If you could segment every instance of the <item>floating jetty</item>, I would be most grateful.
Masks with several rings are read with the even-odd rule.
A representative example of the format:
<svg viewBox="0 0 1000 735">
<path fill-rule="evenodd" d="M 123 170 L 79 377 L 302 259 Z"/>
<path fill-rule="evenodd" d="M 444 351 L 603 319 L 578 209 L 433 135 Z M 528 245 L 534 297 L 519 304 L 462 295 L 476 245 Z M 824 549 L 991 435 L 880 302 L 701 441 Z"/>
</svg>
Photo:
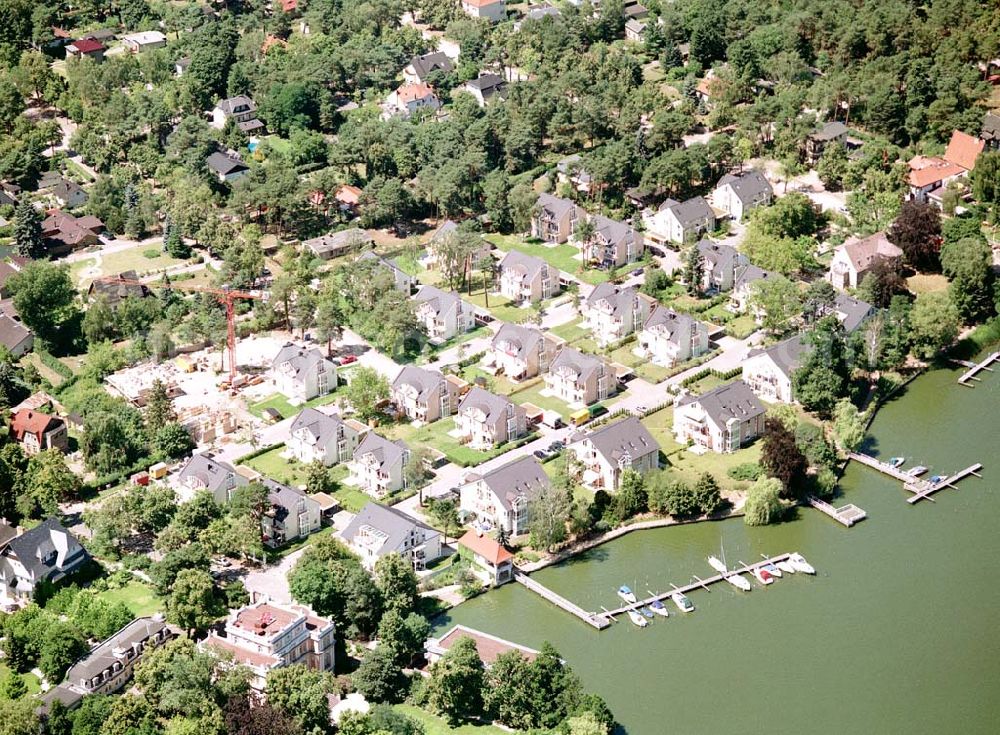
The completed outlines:
<svg viewBox="0 0 1000 735">
<path fill-rule="evenodd" d="M 907 503 L 914 504 L 924 499 L 933 501 L 932 494 L 946 487 L 957 489 L 956 483 L 969 476 L 981 477 L 982 464 L 976 463 L 934 484 L 929 480 L 923 480 L 887 463 L 865 454 L 859 453 L 849 453 L 850 458 L 902 482 L 905 490 L 912 494 L 906 499 Z"/>
<path fill-rule="evenodd" d="M 830 504 L 814 496 L 808 496 L 807 501 L 810 506 L 817 509 L 847 527 L 851 527 L 856 523 L 866 518 L 866 512 L 859 507 L 853 504 L 848 504 L 837 508 Z"/>
<path fill-rule="evenodd" d="M 585 611 L 580 607 L 536 581 L 532 579 L 522 572 L 515 572 L 514 580 L 528 589 L 538 594 L 543 598 L 587 623 L 596 629 L 601 630 L 610 626 L 612 622 L 606 615 Z"/>
<path fill-rule="evenodd" d="M 958 378 L 958 383 L 968 387 L 974 387 L 974 381 L 980 380 L 977 374 L 983 371 L 992 371 L 991 364 L 1000 360 L 1000 350 L 989 355 L 979 363 L 972 363 L 961 361 L 963 365 L 967 366 L 969 369 Z"/>
</svg>

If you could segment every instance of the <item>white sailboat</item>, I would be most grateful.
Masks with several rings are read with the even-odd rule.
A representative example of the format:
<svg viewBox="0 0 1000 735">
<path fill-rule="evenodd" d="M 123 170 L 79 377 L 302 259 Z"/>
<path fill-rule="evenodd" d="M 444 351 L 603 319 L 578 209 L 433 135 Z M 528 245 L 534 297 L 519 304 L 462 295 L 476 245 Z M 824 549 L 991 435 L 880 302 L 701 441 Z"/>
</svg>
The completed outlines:
<svg viewBox="0 0 1000 735">
<path fill-rule="evenodd" d="M 796 571 L 812 575 L 816 573 L 814 567 L 808 563 L 802 555 L 796 552 L 789 556 L 788 561 L 796 570 Z"/>
<path fill-rule="evenodd" d="M 639 627 L 645 627 L 650 623 L 643 615 L 638 612 L 631 609 L 627 611 L 628 617 L 633 623 Z"/>
<path fill-rule="evenodd" d="M 787 560 L 783 560 L 776 563 L 776 567 L 784 573 L 793 574 L 796 572 L 796 567 Z"/>
<path fill-rule="evenodd" d="M 726 564 L 718 558 L 714 556 L 710 556 L 707 561 L 710 566 L 717 571 L 722 574 L 726 574 L 728 570 Z"/>
<path fill-rule="evenodd" d="M 729 575 L 723 576 L 725 580 L 735 587 L 743 591 L 751 591 L 751 583 L 744 577 L 738 574 L 734 573 Z"/>
</svg>

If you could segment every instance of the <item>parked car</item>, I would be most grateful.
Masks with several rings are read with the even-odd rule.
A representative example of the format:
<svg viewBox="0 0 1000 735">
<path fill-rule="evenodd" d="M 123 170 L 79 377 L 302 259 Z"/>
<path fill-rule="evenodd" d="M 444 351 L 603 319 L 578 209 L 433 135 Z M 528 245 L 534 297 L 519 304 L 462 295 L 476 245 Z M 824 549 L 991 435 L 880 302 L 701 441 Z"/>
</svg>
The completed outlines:
<svg viewBox="0 0 1000 735">
<path fill-rule="evenodd" d="M 347 365 L 353 363 L 357 361 L 357 356 L 352 354 L 341 356 L 338 361 L 340 365 Z"/>
<path fill-rule="evenodd" d="M 541 461 L 544 461 L 552 456 L 552 453 L 546 450 L 539 449 L 534 451 L 533 454 L 535 457 Z"/>
<path fill-rule="evenodd" d="M 549 446 L 547 451 L 555 453 L 565 449 L 565 444 L 561 441 L 554 441 Z"/>
<path fill-rule="evenodd" d="M 631 274 L 633 276 L 639 276 L 643 274 L 644 273 L 644 269 L 645 268 L 641 267 L 632 271 Z"/>
</svg>

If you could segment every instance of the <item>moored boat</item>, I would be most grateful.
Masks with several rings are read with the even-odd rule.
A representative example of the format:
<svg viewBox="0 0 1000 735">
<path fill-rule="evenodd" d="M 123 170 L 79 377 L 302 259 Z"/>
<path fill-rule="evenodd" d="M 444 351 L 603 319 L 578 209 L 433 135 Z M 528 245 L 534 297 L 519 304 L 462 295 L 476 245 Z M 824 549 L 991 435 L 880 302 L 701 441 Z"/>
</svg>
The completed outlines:
<svg viewBox="0 0 1000 735">
<path fill-rule="evenodd" d="M 736 573 L 724 576 L 725 580 L 735 587 L 743 591 L 750 591 L 752 587 L 750 581 Z"/>
<path fill-rule="evenodd" d="M 794 565 L 790 561 L 786 560 L 783 560 L 775 563 L 779 570 L 786 573 L 793 574 L 797 571 Z"/>
<path fill-rule="evenodd" d="M 628 610 L 627 613 L 630 620 L 636 625 L 640 627 L 644 627 L 648 625 L 649 621 L 641 614 L 634 610 Z"/>
<path fill-rule="evenodd" d="M 775 564 L 768 562 L 770 563 L 763 564 L 761 568 L 769 573 L 776 578 L 781 578 L 783 573 Z"/>
<path fill-rule="evenodd" d="M 795 567 L 796 571 L 808 574 L 815 574 L 815 569 L 805 559 L 802 555 L 796 552 L 789 556 L 788 561 Z"/>
<path fill-rule="evenodd" d="M 629 587 L 623 584 L 617 591 L 618 596 L 628 603 L 633 604 L 637 602 L 637 599 L 635 595 Z"/>
<path fill-rule="evenodd" d="M 909 476 L 916 477 L 920 476 L 928 471 L 928 467 L 921 465 L 912 468 L 906 472 Z"/>
<path fill-rule="evenodd" d="M 767 570 L 762 567 L 755 567 L 752 571 L 753 576 L 763 585 L 767 586 L 773 583 L 774 579 L 772 575 Z"/>
<path fill-rule="evenodd" d="M 936 485 L 942 482 L 947 479 L 947 476 L 941 475 L 934 475 L 929 480 L 932 485 Z"/>
<path fill-rule="evenodd" d="M 669 613 L 667 609 L 661 600 L 655 600 L 651 602 L 649 607 L 652 612 L 659 615 L 664 617 L 668 617 Z"/>
<path fill-rule="evenodd" d="M 671 597 L 676 606 L 683 612 L 687 613 L 695 611 L 695 607 L 689 598 L 681 592 L 675 592 Z"/>
<path fill-rule="evenodd" d="M 894 468 L 898 468 L 905 463 L 905 457 L 891 457 L 888 461 L 889 465 Z"/>
<path fill-rule="evenodd" d="M 724 562 L 714 556 L 710 556 L 707 561 L 710 566 L 721 574 L 725 574 L 728 570 Z"/>
</svg>

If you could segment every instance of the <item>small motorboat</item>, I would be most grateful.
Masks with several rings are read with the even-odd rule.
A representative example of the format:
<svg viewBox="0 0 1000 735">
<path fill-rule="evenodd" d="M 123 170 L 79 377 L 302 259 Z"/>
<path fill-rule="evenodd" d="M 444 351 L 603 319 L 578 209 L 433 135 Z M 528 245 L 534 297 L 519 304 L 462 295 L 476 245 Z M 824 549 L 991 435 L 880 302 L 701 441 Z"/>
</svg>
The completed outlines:
<svg viewBox="0 0 1000 735">
<path fill-rule="evenodd" d="M 626 602 L 634 605 L 637 601 L 636 596 L 628 586 L 622 585 L 617 592 L 618 596 Z"/>
<path fill-rule="evenodd" d="M 722 574 L 724 574 L 728 571 L 725 563 L 716 557 L 714 556 L 710 556 L 707 561 L 710 566 L 717 571 Z"/>
<path fill-rule="evenodd" d="M 917 477 L 927 472 L 928 468 L 922 465 L 917 466 L 912 468 L 905 473 L 912 477 Z"/>
<path fill-rule="evenodd" d="M 648 619 L 652 619 L 654 616 L 654 612 L 648 607 L 644 607 L 639 609 L 641 614 Z"/>
<path fill-rule="evenodd" d="M 627 613 L 630 620 L 636 625 L 640 627 L 646 627 L 649 623 L 646 617 L 634 610 L 628 610 Z"/>
<path fill-rule="evenodd" d="M 669 613 L 667 609 L 661 600 L 655 600 L 650 604 L 649 608 L 652 612 L 659 615 L 663 617 L 668 617 Z"/>
<path fill-rule="evenodd" d="M 894 468 L 898 468 L 905 463 L 905 457 L 891 457 L 888 461 L 889 465 Z"/>
<path fill-rule="evenodd" d="M 685 613 L 694 612 L 695 607 L 689 598 L 681 592 L 675 592 L 671 597 L 678 609 Z"/>
<path fill-rule="evenodd" d="M 750 591 L 752 587 L 750 582 L 744 577 L 738 574 L 732 574 L 724 576 L 725 580 L 735 587 L 743 591 Z"/>
<path fill-rule="evenodd" d="M 783 572 L 790 574 L 794 574 L 797 570 L 793 564 L 787 560 L 783 560 L 776 563 L 777 568 Z"/>
<path fill-rule="evenodd" d="M 783 573 L 781 569 L 780 569 L 772 563 L 769 562 L 761 566 L 762 569 L 767 571 L 771 576 L 777 578 L 781 578 Z"/>
<path fill-rule="evenodd" d="M 815 574 L 815 570 L 805 559 L 802 555 L 796 552 L 789 556 L 788 561 L 795 567 L 796 571 L 812 575 Z"/>
<path fill-rule="evenodd" d="M 755 567 L 752 571 L 753 576 L 764 586 L 771 585 L 774 581 L 774 577 L 767 570 L 762 567 Z"/>
<path fill-rule="evenodd" d="M 932 485 L 936 485 L 946 480 L 948 476 L 938 475 L 934 475 L 929 480 Z"/>
</svg>

